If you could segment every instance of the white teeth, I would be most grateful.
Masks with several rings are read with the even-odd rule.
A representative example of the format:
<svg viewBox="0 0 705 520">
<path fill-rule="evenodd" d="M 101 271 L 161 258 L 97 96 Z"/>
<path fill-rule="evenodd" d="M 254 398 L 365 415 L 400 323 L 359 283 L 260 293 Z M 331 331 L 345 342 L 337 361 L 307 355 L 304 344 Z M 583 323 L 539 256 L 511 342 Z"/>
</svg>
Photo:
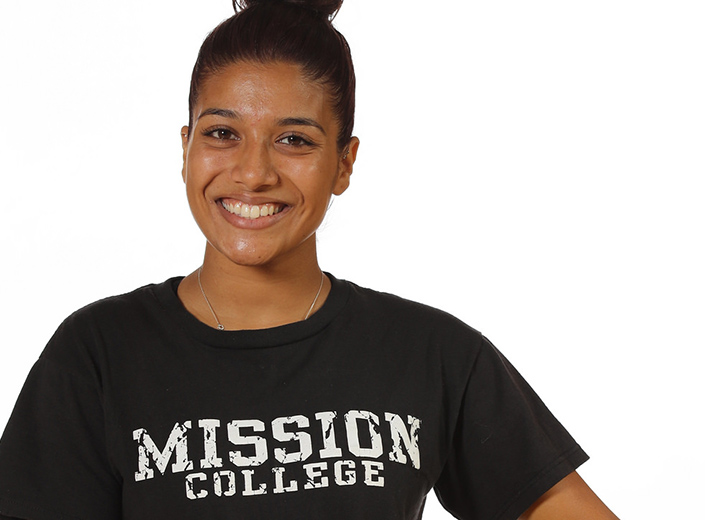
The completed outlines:
<svg viewBox="0 0 705 520">
<path fill-rule="evenodd" d="M 249 219 L 255 219 L 272 215 L 279 213 L 283 207 L 273 204 L 266 204 L 259 206 L 246 204 L 239 201 L 234 204 L 232 204 L 221 200 L 221 205 L 230 213 Z"/>
</svg>

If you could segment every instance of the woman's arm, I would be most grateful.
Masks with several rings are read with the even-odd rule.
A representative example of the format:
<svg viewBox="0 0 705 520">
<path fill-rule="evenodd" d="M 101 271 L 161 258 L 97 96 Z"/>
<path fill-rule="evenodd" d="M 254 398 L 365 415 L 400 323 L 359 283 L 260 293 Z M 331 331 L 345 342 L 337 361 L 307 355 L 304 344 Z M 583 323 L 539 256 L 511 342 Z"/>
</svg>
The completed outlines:
<svg viewBox="0 0 705 520">
<path fill-rule="evenodd" d="M 577 473 L 573 472 L 563 479 L 540 498 L 521 516 L 518 520 L 619 520 L 589 487 Z"/>
</svg>

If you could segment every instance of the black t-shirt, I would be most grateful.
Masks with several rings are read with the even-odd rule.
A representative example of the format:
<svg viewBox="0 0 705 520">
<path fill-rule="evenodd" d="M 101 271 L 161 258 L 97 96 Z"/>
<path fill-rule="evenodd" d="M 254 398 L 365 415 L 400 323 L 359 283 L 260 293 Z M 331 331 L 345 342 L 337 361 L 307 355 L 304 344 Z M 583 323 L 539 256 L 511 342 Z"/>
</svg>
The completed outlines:
<svg viewBox="0 0 705 520">
<path fill-rule="evenodd" d="M 369 290 L 331 277 L 333 288 L 323 307 L 306 321 L 259 331 L 218 331 L 202 323 L 185 310 L 176 294 L 180 277 L 94 303 L 73 314 L 59 328 L 30 373 L 0 443 L 0 514 L 33 520 L 262 519 L 420 519 L 426 495 L 433 488 L 446 509 L 460 519 L 515 519 L 548 489 L 588 458 L 504 357 L 481 334 L 446 313 L 387 294 Z"/>
</svg>

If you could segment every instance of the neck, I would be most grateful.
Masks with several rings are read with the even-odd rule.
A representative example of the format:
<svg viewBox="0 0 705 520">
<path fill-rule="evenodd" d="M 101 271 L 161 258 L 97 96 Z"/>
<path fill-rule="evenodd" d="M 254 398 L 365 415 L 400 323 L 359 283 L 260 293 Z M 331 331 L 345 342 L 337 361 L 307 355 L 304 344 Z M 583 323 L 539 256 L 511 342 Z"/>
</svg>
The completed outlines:
<svg viewBox="0 0 705 520">
<path fill-rule="evenodd" d="M 187 309 L 201 321 L 213 327 L 219 322 L 228 330 L 261 329 L 274 327 L 303 320 L 309 312 L 313 315 L 324 302 L 330 290 L 330 281 L 322 273 L 318 265 L 315 253 L 309 256 L 309 262 L 296 261 L 289 265 L 285 262 L 260 266 L 241 266 L 224 259 L 220 253 L 208 245 L 200 275 L 202 284 L 198 284 L 198 270 L 185 278 L 179 286 L 178 294 Z M 217 323 L 209 307 L 209 302 L 217 318 Z"/>
</svg>

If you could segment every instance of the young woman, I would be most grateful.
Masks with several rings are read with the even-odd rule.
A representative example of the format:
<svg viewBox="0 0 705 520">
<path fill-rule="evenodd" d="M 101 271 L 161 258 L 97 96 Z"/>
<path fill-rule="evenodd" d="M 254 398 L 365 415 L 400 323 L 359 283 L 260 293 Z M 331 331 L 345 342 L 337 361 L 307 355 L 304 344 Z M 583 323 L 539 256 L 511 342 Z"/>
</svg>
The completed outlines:
<svg viewBox="0 0 705 520">
<path fill-rule="evenodd" d="M 433 489 L 452 516 L 465 519 L 615 518 L 574 471 L 588 458 L 504 357 L 481 334 L 443 312 L 345 282 L 323 272 L 316 261 L 316 233 L 333 195 L 341 195 L 349 184 L 360 141 L 352 136 L 355 80 L 348 45 L 329 22 L 340 6 L 340 1 L 249 1 L 236 6 L 237 14 L 217 27 L 203 44 L 192 76 L 189 125 L 182 128 L 184 182 L 192 212 L 207 241 L 203 265 L 189 275 L 97 302 L 73 314 L 60 327 L 31 372 L 0 444 L 0 518 L 53 519 L 183 519 L 254 518 L 421 519 L 426 494 Z"/>
</svg>

